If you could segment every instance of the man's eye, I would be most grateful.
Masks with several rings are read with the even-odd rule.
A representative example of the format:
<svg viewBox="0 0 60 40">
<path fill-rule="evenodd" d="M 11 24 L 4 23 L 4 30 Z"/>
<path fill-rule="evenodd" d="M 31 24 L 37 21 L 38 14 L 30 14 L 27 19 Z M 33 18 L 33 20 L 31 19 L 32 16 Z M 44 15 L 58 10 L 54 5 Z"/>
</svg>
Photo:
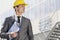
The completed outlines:
<svg viewBox="0 0 60 40">
<path fill-rule="evenodd" d="M 15 6 L 18 7 L 20 6 Z"/>
</svg>

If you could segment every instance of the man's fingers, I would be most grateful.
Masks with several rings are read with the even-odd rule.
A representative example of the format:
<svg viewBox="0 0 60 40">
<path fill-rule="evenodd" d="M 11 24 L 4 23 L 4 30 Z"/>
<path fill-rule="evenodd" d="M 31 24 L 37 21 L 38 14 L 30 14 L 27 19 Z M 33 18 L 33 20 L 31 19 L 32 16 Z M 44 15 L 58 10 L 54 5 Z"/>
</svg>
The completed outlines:
<svg viewBox="0 0 60 40">
<path fill-rule="evenodd" d="M 17 37 L 17 33 L 12 33 L 14 34 L 10 34 L 12 38 L 13 36 L 13 38 Z"/>
</svg>

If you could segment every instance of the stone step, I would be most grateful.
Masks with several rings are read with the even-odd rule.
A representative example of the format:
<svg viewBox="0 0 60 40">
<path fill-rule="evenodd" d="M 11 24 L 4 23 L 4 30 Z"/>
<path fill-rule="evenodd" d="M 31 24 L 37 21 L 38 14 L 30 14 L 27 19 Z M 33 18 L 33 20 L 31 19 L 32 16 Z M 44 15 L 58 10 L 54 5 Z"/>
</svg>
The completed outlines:
<svg viewBox="0 0 60 40">
<path fill-rule="evenodd" d="M 52 29 L 47 37 L 47 39 L 45 40 L 60 40 L 60 22 L 59 22 L 57 23 L 56 23 L 54 27 Z"/>
</svg>

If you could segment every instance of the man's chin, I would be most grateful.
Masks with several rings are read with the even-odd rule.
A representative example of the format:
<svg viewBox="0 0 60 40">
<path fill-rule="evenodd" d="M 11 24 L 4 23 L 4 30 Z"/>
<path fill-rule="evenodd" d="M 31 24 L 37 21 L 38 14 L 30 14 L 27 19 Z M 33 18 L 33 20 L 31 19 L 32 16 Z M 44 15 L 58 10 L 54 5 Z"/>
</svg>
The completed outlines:
<svg viewBox="0 0 60 40">
<path fill-rule="evenodd" d="M 22 14 L 23 13 L 25 12 L 18 12 Z"/>
</svg>

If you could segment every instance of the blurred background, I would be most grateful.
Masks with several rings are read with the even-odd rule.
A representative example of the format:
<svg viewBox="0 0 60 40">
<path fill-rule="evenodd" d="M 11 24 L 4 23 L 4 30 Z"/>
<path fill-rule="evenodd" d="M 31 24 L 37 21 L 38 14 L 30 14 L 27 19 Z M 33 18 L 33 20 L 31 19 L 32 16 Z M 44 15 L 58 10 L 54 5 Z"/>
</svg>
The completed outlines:
<svg viewBox="0 0 60 40">
<path fill-rule="evenodd" d="M 24 1 L 30 5 L 26 6 L 25 13 L 22 15 L 30 19 L 31 21 L 33 30 L 34 38 L 35 40 L 39 39 L 37 40 L 43 40 L 47 37 L 47 33 L 48 35 L 49 33 L 56 23 L 57 22 L 59 22 L 60 20 L 60 0 L 26 0 Z M 11 16 L 15 14 L 15 12 L 13 8 L 13 4 L 15 0 L 0 0 L 0 31 L 3 26 L 2 25 L 4 22 L 5 18 Z"/>
</svg>

